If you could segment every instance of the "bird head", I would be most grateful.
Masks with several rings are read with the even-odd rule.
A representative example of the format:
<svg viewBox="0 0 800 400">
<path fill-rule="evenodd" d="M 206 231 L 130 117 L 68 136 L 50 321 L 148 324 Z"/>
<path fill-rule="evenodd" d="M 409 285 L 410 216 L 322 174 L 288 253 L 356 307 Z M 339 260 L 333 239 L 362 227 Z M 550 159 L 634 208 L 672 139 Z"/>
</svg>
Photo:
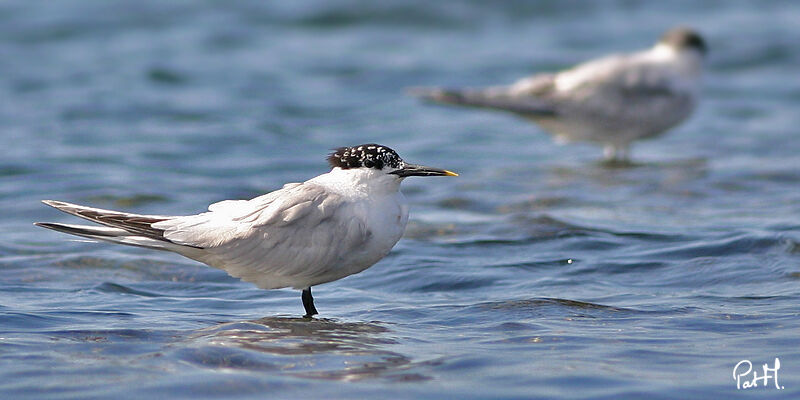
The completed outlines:
<svg viewBox="0 0 800 400">
<path fill-rule="evenodd" d="M 389 147 L 373 143 L 335 149 L 327 159 L 332 168 L 339 168 L 343 170 L 354 169 L 365 169 L 402 179 L 411 176 L 458 176 L 458 174 L 447 170 L 407 163 L 393 150 Z"/>
<path fill-rule="evenodd" d="M 708 52 L 708 48 L 705 41 L 703 39 L 699 34 L 691 29 L 684 27 L 677 27 L 679 28 L 674 28 L 664 33 L 659 40 L 659 44 L 664 44 L 679 52 L 687 50 L 695 51 L 704 57 Z"/>
</svg>

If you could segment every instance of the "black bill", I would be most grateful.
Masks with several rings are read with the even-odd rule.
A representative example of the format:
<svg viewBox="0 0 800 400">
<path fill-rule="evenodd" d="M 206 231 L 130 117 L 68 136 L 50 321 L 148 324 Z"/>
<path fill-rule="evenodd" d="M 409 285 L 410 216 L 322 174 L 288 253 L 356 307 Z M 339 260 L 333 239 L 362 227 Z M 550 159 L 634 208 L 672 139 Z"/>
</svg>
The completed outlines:
<svg viewBox="0 0 800 400">
<path fill-rule="evenodd" d="M 458 176 L 458 174 L 451 171 L 419 165 L 413 164 L 405 164 L 403 168 L 390 172 L 390 174 L 395 174 L 401 177 L 418 176 Z"/>
</svg>

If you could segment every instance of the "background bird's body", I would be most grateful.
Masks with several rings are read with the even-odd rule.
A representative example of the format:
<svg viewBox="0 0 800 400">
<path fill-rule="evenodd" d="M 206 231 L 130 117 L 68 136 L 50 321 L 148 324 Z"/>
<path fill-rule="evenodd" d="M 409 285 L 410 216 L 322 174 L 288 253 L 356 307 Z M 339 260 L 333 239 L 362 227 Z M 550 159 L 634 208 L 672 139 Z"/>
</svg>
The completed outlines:
<svg viewBox="0 0 800 400">
<path fill-rule="evenodd" d="M 406 176 L 455 176 L 452 172 L 405 163 L 390 149 L 376 145 L 364 145 L 354 148 L 342 148 L 330 158 L 333 170 L 302 183 L 291 183 L 276 191 L 248 200 L 229 200 L 211 204 L 208 212 L 186 216 L 140 215 L 94 208 L 55 201 L 44 202 L 64 212 L 104 225 L 100 226 L 42 223 L 37 225 L 58 231 L 103 241 L 174 252 L 223 270 L 236 277 L 265 289 L 291 287 L 304 290 L 304 302 L 308 315 L 316 314 L 310 294 L 310 287 L 339 279 L 363 271 L 383 258 L 403 235 L 408 218 L 408 206 L 398 187 Z"/>
<path fill-rule="evenodd" d="M 443 103 L 508 111 L 535 122 L 561 142 L 588 141 L 606 146 L 606 158 L 626 158 L 629 145 L 634 141 L 655 137 L 686 119 L 696 106 L 703 61 L 704 47 L 693 46 L 672 38 L 670 30 L 653 48 L 635 53 L 613 55 L 590 61 L 557 73 L 533 75 L 508 86 L 471 89 L 453 89 L 425 88 L 411 89 L 412 93 L 424 99 Z M 696 37 L 690 31 L 679 30 L 688 37 Z"/>
</svg>

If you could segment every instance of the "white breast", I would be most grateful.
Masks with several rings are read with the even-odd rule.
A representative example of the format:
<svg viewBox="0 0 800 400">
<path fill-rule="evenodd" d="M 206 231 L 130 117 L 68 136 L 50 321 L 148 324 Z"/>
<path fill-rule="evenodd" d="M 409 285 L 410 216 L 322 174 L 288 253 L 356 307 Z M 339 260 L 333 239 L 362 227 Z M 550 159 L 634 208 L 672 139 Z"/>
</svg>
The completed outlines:
<svg viewBox="0 0 800 400">
<path fill-rule="evenodd" d="M 408 219 L 408 207 L 404 196 L 397 189 L 399 182 L 395 183 L 396 177 L 388 177 L 391 181 L 387 180 L 388 184 L 384 185 L 381 181 L 383 177 L 367 177 L 368 183 L 358 190 L 346 190 L 348 201 L 353 201 L 353 206 L 348 208 L 354 211 L 353 218 L 358 218 L 364 222 L 367 233 L 367 240 L 362 244 L 348 252 L 338 265 L 330 269 L 330 273 L 320 278 L 318 284 L 333 281 L 362 271 L 373 265 L 386 256 L 403 235 Z"/>
<path fill-rule="evenodd" d="M 316 277 L 313 282 L 308 282 L 310 286 L 332 281 L 363 271 L 373 265 L 386 256 L 403 235 L 408 219 L 408 208 L 405 198 L 398 190 L 400 181 L 394 176 L 378 171 L 361 169 L 355 170 L 343 170 L 335 169 L 330 173 L 319 177 L 314 181 L 340 194 L 349 205 L 345 208 L 349 214 L 346 218 L 357 219 L 366 232 L 366 240 L 344 252 L 342 257 L 329 266 L 327 273 Z M 332 245 L 341 245 L 344 243 L 335 243 Z"/>
</svg>

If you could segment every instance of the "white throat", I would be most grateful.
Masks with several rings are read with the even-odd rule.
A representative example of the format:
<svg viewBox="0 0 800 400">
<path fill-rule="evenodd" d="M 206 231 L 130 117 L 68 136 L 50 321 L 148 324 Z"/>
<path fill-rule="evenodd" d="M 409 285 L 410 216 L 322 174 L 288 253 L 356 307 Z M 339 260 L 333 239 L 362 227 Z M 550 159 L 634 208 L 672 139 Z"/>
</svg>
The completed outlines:
<svg viewBox="0 0 800 400">
<path fill-rule="evenodd" d="M 336 167 L 327 173 L 317 176 L 309 181 L 326 187 L 341 194 L 355 194 L 357 193 L 370 195 L 391 194 L 397 193 L 402 179 L 396 175 L 389 174 L 384 170 L 378 170 L 371 168 L 359 168 L 343 169 Z"/>
<path fill-rule="evenodd" d="M 671 60 L 679 57 L 680 52 L 670 45 L 665 43 L 657 43 L 650 51 L 650 56 L 654 59 L 667 60 Z"/>
<path fill-rule="evenodd" d="M 658 43 L 648 52 L 648 56 L 654 61 L 669 63 L 673 63 L 683 74 L 700 75 L 704 61 L 704 55 L 700 52 L 694 49 L 689 48 L 683 49 L 678 49 L 666 43 Z"/>
</svg>

